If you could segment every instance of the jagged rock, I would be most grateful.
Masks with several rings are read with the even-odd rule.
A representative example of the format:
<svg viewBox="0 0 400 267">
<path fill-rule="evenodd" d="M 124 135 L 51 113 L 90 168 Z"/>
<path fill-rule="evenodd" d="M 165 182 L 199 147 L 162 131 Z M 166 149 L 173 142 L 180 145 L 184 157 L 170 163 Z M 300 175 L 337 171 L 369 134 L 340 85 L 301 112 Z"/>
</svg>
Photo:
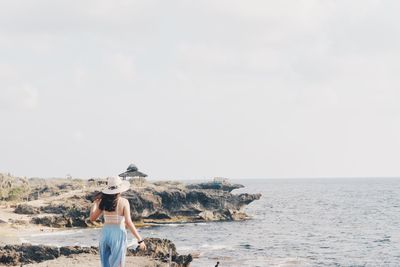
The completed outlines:
<svg viewBox="0 0 400 267">
<path fill-rule="evenodd" d="M 14 211 L 15 213 L 20 214 L 38 214 L 40 213 L 40 209 L 36 207 L 31 206 L 26 204 L 20 204 L 18 205 L 17 205 Z"/>
<path fill-rule="evenodd" d="M 21 245 L 7 245 L 0 248 L 0 263 L 6 265 L 21 265 L 32 263 L 38 263 L 43 261 L 55 259 L 61 256 L 68 256 L 74 254 L 98 254 L 98 247 L 91 247 L 69 246 L 61 247 L 38 245 L 23 244 Z M 155 238 L 149 238 L 144 241 L 147 247 L 146 251 L 141 251 L 137 248 L 128 250 L 126 255 L 137 256 L 147 256 L 168 262 L 171 251 L 171 258 L 174 266 L 182 267 L 187 266 L 192 260 L 192 255 L 179 255 L 176 251 L 175 245 L 170 240 Z"/>
<path fill-rule="evenodd" d="M 66 256 L 68 256 L 74 254 L 80 254 L 84 253 L 89 254 L 98 254 L 98 248 L 93 246 L 89 247 L 73 246 L 63 246 L 65 247 L 60 247 L 60 254 Z"/>
<path fill-rule="evenodd" d="M 73 225 L 72 218 L 70 218 L 63 216 L 43 216 L 39 217 L 33 217 L 31 221 L 32 223 L 36 224 L 40 224 L 46 226 L 60 228 L 68 227 L 72 227 Z"/>
<path fill-rule="evenodd" d="M 230 192 L 232 188 L 239 188 L 244 186 L 223 182 L 223 188 L 219 189 L 204 189 L 208 183 L 197 184 L 191 187 L 179 182 L 160 182 L 152 183 L 148 182 L 145 187 L 133 189 L 123 193 L 123 197 L 127 198 L 130 203 L 131 209 L 131 216 L 134 221 L 143 221 L 146 223 L 158 223 L 198 221 L 242 220 L 249 218 L 243 211 L 244 207 L 253 201 L 260 198 L 261 194 L 234 194 Z M 48 218 L 40 216 L 32 219 L 32 222 L 55 227 L 91 227 L 99 224 L 89 222 L 89 209 L 93 200 L 99 192 L 94 191 L 85 195 L 75 195 L 68 198 L 61 202 L 41 207 L 41 213 L 51 213 Z"/>
<path fill-rule="evenodd" d="M 243 211 L 244 206 L 261 197 L 261 194 L 233 194 L 229 192 L 221 190 L 191 189 L 183 189 L 178 187 L 165 189 L 153 188 L 150 187 L 140 191 L 129 190 L 125 195 L 131 205 L 131 212 L 134 217 L 138 219 L 152 220 L 157 219 L 165 220 L 184 217 L 190 221 L 205 220 L 209 221 L 216 220 L 238 220 L 248 218 Z"/>
<path fill-rule="evenodd" d="M 234 190 L 235 189 L 243 188 L 244 186 L 240 184 L 232 184 L 224 182 L 225 183 L 217 182 L 206 182 L 204 183 L 190 184 L 186 186 L 189 189 L 209 189 L 220 190 L 230 192 Z"/>
<path fill-rule="evenodd" d="M 128 255 L 139 256 L 148 256 L 159 260 L 164 262 L 168 262 L 171 256 L 171 261 L 180 266 L 188 266 L 193 259 L 193 258 L 190 254 L 186 255 L 179 255 L 176 250 L 174 243 L 167 239 L 151 238 L 144 238 L 144 242 L 146 245 L 146 250 L 140 250 L 139 247 L 134 249 L 132 248 L 128 249 Z"/>
<path fill-rule="evenodd" d="M 21 245 L 7 245 L 0 248 L 0 262 L 6 265 L 15 265 L 33 263 L 38 262 L 42 262 L 42 261 L 54 259 L 60 256 L 59 251 L 57 247 L 45 246 Z"/>
<path fill-rule="evenodd" d="M 89 208 L 90 202 L 85 200 L 82 196 L 78 200 L 66 201 L 64 203 L 56 205 L 51 204 L 51 205 L 41 207 L 40 209 L 42 213 L 48 213 L 53 214 L 48 216 L 37 216 L 32 218 L 31 222 L 37 224 L 41 224 L 46 226 L 55 227 L 88 227 L 93 225 L 89 220 Z M 75 201 L 72 203 L 70 202 Z"/>
<path fill-rule="evenodd" d="M 56 205 L 51 204 L 46 206 L 43 206 L 39 209 L 44 213 L 60 214 L 64 214 L 69 207 L 68 203 L 62 203 L 64 204 Z"/>
<path fill-rule="evenodd" d="M 76 216 L 69 214 L 59 216 L 55 215 L 51 216 L 41 216 L 33 217 L 31 221 L 32 223 L 36 224 L 40 224 L 46 226 L 58 228 L 71 227 L 85 227 L 83 228 L 89 227 L 93 225 L 89 220 L 87 216 Z"/>
</svg>

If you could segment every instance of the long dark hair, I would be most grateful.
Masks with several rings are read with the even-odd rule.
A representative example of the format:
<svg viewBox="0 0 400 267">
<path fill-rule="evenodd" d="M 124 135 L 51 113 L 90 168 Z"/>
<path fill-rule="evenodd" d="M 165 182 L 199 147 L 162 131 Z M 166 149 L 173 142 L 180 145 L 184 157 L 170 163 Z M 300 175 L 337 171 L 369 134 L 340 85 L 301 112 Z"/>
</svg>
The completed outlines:
<svg viewBox="0 0 400 267">
<path fill-rule="evenodd" d="M 111 212 L 116 210 L 117 202 L 120 193 L 114 194 L 106 194 L 102 193 L 101 200 L 99 206 L 100 210 L 107 211 Z"/>
</svg>

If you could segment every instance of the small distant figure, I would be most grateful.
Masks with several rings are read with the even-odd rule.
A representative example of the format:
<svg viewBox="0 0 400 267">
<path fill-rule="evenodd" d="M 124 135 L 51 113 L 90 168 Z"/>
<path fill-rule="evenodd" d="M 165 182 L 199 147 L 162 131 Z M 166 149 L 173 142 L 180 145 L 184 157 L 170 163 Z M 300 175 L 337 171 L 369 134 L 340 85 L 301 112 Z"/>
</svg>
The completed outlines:
<svg viewBox="0 0 400 267">
<path fill-rule="evenodd" d="M 217 263 L 215 266 L 216 267 L 218 267 L 220 262 L 218 260 Z"/>
</svg>

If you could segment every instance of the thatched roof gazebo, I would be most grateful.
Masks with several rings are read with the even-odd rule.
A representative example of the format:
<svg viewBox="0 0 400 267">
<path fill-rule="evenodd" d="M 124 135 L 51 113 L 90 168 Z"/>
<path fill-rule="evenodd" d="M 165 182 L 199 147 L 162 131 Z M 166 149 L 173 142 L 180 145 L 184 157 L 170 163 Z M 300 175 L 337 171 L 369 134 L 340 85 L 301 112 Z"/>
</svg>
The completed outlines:
<svg viewBox="0 0 400 267">
<path fill-rule="evenodd" d="M 125 172 L 118 175 L 121 177 L 125 180 L 128 178 L 126 177 L 138 178 L 142 178 L 147 177 L 147 174 L 140 172 L 136 166 L 137 165 L 131 164 L 130 164 Z"/>
</svg>

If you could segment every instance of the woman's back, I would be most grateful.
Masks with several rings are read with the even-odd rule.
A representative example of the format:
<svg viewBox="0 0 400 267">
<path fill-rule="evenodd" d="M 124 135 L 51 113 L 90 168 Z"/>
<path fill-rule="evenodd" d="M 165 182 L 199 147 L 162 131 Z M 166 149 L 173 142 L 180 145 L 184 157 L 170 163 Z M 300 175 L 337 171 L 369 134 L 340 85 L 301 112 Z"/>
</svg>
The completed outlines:
<svg viewBox="0 0 400 267">
<path fill-rule="evenodd" d="M 119 204 L 121 200 L 121 197 L 118 197 L 116 206 L 115 211 L 112 211 L 112 212 L 104 210 L 103 214 L 104 218 L 104 223 L 107 224 L 121 224 L 123 223 L 125 218 L 124 215 L 124 206 Z"/>
<path fill-rule="evenodd" d="M 107 185 L 96 198 L 90 212 L 90 221 L 94 222 L 102 215 L 103 215 L 105 223 L 102 229 L 99 244 L 99 250 L 102 267 L 108 266 L 115 267 L 120 266 L 124 266 L 127 246 L 127 233 L 126 229 L 127 227 L 137 239 L 141 249 L 145 249 L 146 247 L 135 227 L 132 221 L 130 213 L 130 206 L 127 199 L 120 197 L 120 194 L 130 189 L 130 183 L 127 181 L 123 181 L 118 177 L 109 177 L 107 180 Z"/>
</svg>

